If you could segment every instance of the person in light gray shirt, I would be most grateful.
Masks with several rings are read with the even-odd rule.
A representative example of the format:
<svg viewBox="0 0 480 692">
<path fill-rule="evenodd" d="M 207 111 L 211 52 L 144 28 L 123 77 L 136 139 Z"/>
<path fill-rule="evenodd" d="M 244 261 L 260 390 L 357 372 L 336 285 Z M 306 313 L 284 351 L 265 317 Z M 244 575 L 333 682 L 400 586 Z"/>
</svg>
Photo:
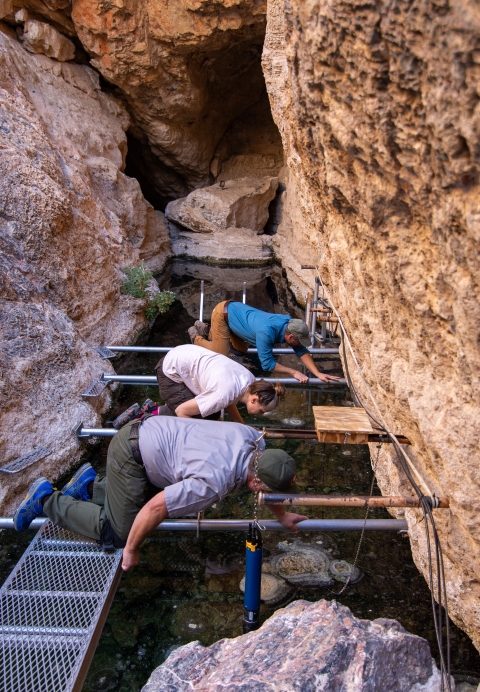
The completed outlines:
<svg viewBox="0 0 480 692">
<path fill-rule="evenodd" d="M 107 549 L 124 547 L 122 569 L 128 570 L 138 565 L 140 544 L 155 527 L 168 517 L 173 518 L 204 510 L 245 484 L 251 491 L 295 492 L 295 464 L 292 458 L 281 449 L 267 450 L 258 430 L 248 426 L 222 422 L 159 416 L 150 416 L 127 424 L 115 435 L 108 449 L 106 478 L 97 475 L 90 465 L 85 463 L 61 491 L 55 491 L 51 483 L 43 477 L 34 482 L 14 515 L 14 525 L 17 530 L 25 530 L 36 516 L 47 516 L 56 524 L 71 531 L 96 539 Z M 284 526 L 295 531 L 297 523 L 308 517 L 286 511 L 280 506 L 270 506 L 271 510 Z M 259 451 L 257 476 L 254 463 L 257 446 Z"/>
</svg>

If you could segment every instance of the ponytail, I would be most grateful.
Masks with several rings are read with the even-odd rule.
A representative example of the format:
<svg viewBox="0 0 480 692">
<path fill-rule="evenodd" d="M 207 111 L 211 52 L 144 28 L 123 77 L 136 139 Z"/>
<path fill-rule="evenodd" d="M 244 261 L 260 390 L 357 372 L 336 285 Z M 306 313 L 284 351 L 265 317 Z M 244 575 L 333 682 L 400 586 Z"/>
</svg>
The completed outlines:
<svg viewBox="0 0 480 692">
<path fill-rule="evenodd" d="M 280 400 L 284 399 L 285 393 L 285 388 L 278 380 L 274 383 L 268 382 L 262 379 L 253 383 L 248 387 L 247 392 L 250 395 L 256 395 L 261 406 L 267 411 L 271 411 L 277 407 Z"/>
</svg>

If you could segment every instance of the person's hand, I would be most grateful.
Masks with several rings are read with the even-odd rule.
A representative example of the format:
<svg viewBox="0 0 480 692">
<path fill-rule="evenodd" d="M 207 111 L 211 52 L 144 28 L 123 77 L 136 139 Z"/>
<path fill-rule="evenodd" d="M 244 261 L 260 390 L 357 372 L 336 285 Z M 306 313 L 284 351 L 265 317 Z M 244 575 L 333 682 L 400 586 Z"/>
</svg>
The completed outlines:
<svg viewBox="0 0 480 692">
<path fill-rule="evenodd" d="M 337 376 L 327 375 L 329 374 L 320 373 L 319 375 L 319 379 L 322 381 L 326 382 L 333 381 L 337 381 L 341 378 Z"/>
<path fill-rule="evenodd" d="M 139 563 L 139 554 L 138 550 L 134 549 L 130 549 L 124 548 L 123 552 L 122 563 L 122 569 L 125 571 L 132 569 Z"/>
<path fill-rule="evenodd" d="M 297 532 L 296 523 L 309 519 L 307 516 L 289 512 L 286 512 L 280 520 L 281 524 L 286 528 L 291 530 Z"/>
<path fill-rule="evenodd" d="M 293 377 L 301 383 L 307 383 L 309 378 L 308 377 L 308 376 L 298 371 L 294 371 L 293 373 Z"/>
</svg>

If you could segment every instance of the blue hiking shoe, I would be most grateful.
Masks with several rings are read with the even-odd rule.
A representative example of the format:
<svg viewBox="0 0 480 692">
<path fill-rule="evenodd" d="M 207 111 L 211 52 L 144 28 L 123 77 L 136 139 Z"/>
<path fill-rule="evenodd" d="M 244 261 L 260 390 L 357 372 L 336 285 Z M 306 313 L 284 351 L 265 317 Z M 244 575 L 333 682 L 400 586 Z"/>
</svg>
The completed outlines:
<svg viewBox="0 0 480 692">
<path fill-rule="evenodd" d="M 86 463 L 80 467 L 68 483 L 62 488 L 61 493 L 66 496 L 69 496 L 77 500 L 89 501 L 91 498 L 88 492 L 88 484 L 94 480 L 97 474 L 90 464 Z"/>
<path fill-rule="evenodd" d="M 21 503 L 15 512 L 13 519 L 14 527 L 17 531 L 22 531 L 27 530 L 34 518 L 46 516 L 43 511 L 42 500 L 44 497 L 53 493 L 54 489 L 51 483 L 45 477 L 39 477 L 30 487 L 25 498 Z"/>
</svg>

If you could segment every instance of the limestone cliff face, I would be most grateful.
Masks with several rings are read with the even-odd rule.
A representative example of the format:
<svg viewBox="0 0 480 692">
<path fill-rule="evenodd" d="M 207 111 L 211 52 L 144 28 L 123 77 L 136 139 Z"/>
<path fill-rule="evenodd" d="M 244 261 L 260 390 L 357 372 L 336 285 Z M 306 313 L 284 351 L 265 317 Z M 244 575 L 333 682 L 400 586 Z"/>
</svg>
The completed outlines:
<svg viewBox="0 0 480 692">
<path fill-rule="evenodd" d="M 156 211 L 144 200 L 137 181 L 126 177 L 122 172 L 126 150 L 127 113 L 114 99 L 100 92 L 97 74 L 88 67 L 72 64 L 61 64 L 45 56 L 32 56 L 12 37 L 0 32 L 1 163 L 0 182 L 0 287 L 0 349 L 1 393 L 0 444 L 4 463 L 40 445 L 53 449 L 53 454 L 17 476 L 1 475 L 0 512 L 8 516 L 32 479 L 40 474 L 53 478 L 79 459 L 79 451 L 69 430 L 78 419 L 97 425 L 110 400 L 107 392 L 98 399 L 82 400 L 80 394 L 102 371 L 111 369 L 92 349 L 107 342 L 131 340 L 146 324 L 142 302 L 119 294 L 123 267 L 139 263 L 142 257 L 158 270 L 164 264 L 169 247 L 168 235 L 162 213 Z"/>
<path fill-rule="evenodd" d="M 310 286 L 314 272 L 299 271 L 305 257 L 313 257 L 345 323 L 365 376 L 392 429 L 408 434 L 413 442 L 408 454 L 433 491 L 450 497 L 451 510 L 436 513 L 445 556 L 451 615 L 480 648 L 480 583 L 478 494 L 480 483 L 478 459 L 479 420 L 479 357 L 480 307 L 478 298 L 480 211 L 478 187 L 479 137 L 480 19 L 477 8 L 467 2 L 386 2 L 374 5 L 314 0 L 291 4 L 270 0 L 263 64 L 275 122 L 282 134 L 288 170 L 282 219 L 274 243 L 300 296 Z M 409 491 L 389 450 L 381 452 L 378 475 L 383 493 Z M 415 511 L 407 511 L 414 557 L 419 568 L 426 574 L 426 555 L 423 528 Z M 352 376 L 365 400 L 369 400 L 351 361 Z"/>
</svg>

